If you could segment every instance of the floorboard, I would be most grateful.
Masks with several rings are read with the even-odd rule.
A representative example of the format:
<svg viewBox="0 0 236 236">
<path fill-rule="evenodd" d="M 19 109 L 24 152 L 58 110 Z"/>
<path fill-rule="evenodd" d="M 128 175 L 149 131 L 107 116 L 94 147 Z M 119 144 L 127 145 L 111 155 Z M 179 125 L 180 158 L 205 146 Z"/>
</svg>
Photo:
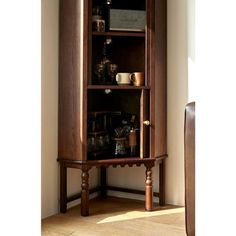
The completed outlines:
<svg viewBox="0 0 236 236">
<path fill-rule="evenodd" d="M 184 207 L 170 206 L 171 205 L 161 207 L 157 206 L 154 207 L 154 211 L 150 212 L 146 212 L 144 209 L 144 202 L 133 200 L 109 197 L 106 200 L 97 198 L 90 201 L 90 216 L 86 217 L 80 217 L 80 206 L 74 207 L 68 210 L 66 214 L 58 214 L 42 220 L 42 236 L 85 236 L 90 235 L 101 236 L 112 235 L 116 236 L 120 235 L 129 236 L 133 235 L 138 236 L 146 235 L 169 236 L 186 236 L 185 232 Z"/>
</svg>

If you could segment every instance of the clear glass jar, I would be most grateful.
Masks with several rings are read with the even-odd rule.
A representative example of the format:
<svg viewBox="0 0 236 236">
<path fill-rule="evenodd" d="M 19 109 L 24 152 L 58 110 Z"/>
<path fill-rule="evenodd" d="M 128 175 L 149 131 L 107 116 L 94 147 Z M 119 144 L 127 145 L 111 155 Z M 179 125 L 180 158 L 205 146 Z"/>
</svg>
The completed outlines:
<svg viewBox="0 0 236 236">
<path fill-rule="evenodd" d="M 114 142 L 114 155 L 119 156 L 123 156 L 127 154 L 126 148 L 125 145 L 127 139 L 125 138 L 127 137 L 124 137 L 120 138 L 113 138 Z"/>
</svg>

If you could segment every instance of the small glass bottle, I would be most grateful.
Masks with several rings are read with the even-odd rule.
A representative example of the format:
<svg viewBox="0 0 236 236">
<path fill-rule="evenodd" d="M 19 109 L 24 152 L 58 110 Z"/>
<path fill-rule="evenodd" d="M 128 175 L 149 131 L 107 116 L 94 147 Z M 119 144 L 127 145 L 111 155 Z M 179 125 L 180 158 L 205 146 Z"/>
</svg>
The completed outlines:
<svg viewBox="0 0 236 236">
<path fill-rule="evenodd" d="M 105 30 L 105 21 L 106 20 L 102 19 L 102 10 L 101 6 L 95 6 L 92 10 L 92 30 L 96 32 L 104 32 Z"/>
<path fill-rule="evenodd" d="M 110 72 L 110 69 L 111 61 L 109 57 L 109 46 L 111 43 L 111 39 L 106 39 L 106 41 L 104 43 L 102 51 L 102 59 L 100 63 L 101 64 L 104 66 L 104 72 L 102 82 L 104 84 L 110 84 L 111 82 L 109 70 Z"/>
<path fill-rule="evenodd" d="M 105 0 L 105 13 L 104 11 L 105 17 L 104 15 L 105 23 L 105 30 L 108 31 L 110 30 L 110 22 L 109 24 L 110 20 L 110 9 L 112 2 L 112 0 Z"/>
<path fill-rule="evenodd" d="M 136 155 L 137 143 L 137 139 L 136 130 L 132 127 L 129 133 L 129 142 L 130 152 L 130 156 L 134 156 Z"/>
</svg>

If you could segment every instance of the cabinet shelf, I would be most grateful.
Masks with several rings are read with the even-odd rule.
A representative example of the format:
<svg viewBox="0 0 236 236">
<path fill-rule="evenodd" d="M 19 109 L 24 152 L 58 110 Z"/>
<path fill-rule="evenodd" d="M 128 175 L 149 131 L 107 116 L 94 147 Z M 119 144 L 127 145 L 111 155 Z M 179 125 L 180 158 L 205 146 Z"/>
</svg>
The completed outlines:
<svg viewBox="0 0 236 236">
<path fill-rule="evenodd" d="M 125 37 L 143 37 L 144 39 L 145 35 L 145 31 L 138 32 L 122 31 L 111 31 L 107 32 L 92 32 L 92 35 L 95 36 L 110 36 Z"/>
<path fill-rule="evenodd" d="M 140 90 L 145 89 L 149 90 L 150 88 L 150 86 L 140 86 L 124 85 L 88 85 L 87 89 L 88 88 L 90 90 L 97 90 L 101 89 L 102 90 L 106 89 L 117 90 Z"/>
<path fill-rule="evenodd" d="M 132 164 L 136 164 L 148 162 L 152 160 L 155 160 L 155 158 L 148 158 L 132 157 L 122 157 L 118 158 L 114 158 L 98 160 L 88 160 L 88 163 L 94 164 L 105 165 L 120 165 L 124 164 L 125 165 Z"/>
<path fill-rule="evenodd" d="M 138 166 L 144 163 L 155 162 L 160 162 L 163 160 L 167 158 L 167 154 L 165 155 L 159 156 L 155 158 L 149 158 L 131 157 L 117 158 L 98 160 L 86 160 L 86 163 L 90 166 L 112 166 L 116 167 L 118 165 L 124 166 L 127 165 L 138 165 Z M 79 165 L 83 165 L 84 161 L 80 160 L 74 160 L 62 159 L 61 157 L 60 161 L 65 164 L 72 167 L 75 167 Z"/>
</svg>

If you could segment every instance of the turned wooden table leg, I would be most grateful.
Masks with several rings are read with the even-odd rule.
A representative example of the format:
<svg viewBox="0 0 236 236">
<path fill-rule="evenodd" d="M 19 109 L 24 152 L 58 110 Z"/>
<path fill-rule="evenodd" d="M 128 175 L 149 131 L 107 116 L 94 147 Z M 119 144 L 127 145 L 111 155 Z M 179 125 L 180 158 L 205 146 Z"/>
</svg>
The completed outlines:
<svg viewBox="0 0 236 236">
<path fill-rule="evenodd" d="M 84 216 L 88 216 L 89 214 L 89 176 L 88 169 L 86 168 L 82 168 L 82 172 L 81 177 L 82 181 L 81 182 L 81 189 L 82 187 L 81 194 L 81 215 Z"/>
<path fill-rule="evenodd" d="M 66 213 L 67 209 L 67 168 L 64 166 L 66 165 L 60 164 L 60 212 L 62 213 Z"/>
<path fill-rule="evenodd" d="M 104 198 L 106 198 L 107 194 L 107 188 L 106 190 L 107 186 L 106 188 L 107 184 L 107 176 L 106 167 L 102 167 L 104 166 L 100 167 L 101 174 L 100 178 L 101 188 L 101 196 Z"/>
<path fill-rule="evenodd" d="M 164 204 L 165 206 L 165 165 L 164 160 L 160 163 L 159 168 L 159 205 L 163 206 Z"/>
<path fill-rule="evenodd" d="M 153 210 L 153 197 L 152 180 L 152 169 L 150 167 L 146 167 L 146 200 L 145 205 L 146 203 L 145 208 L 148 212 L 149 211 Z"/>
</svg>

